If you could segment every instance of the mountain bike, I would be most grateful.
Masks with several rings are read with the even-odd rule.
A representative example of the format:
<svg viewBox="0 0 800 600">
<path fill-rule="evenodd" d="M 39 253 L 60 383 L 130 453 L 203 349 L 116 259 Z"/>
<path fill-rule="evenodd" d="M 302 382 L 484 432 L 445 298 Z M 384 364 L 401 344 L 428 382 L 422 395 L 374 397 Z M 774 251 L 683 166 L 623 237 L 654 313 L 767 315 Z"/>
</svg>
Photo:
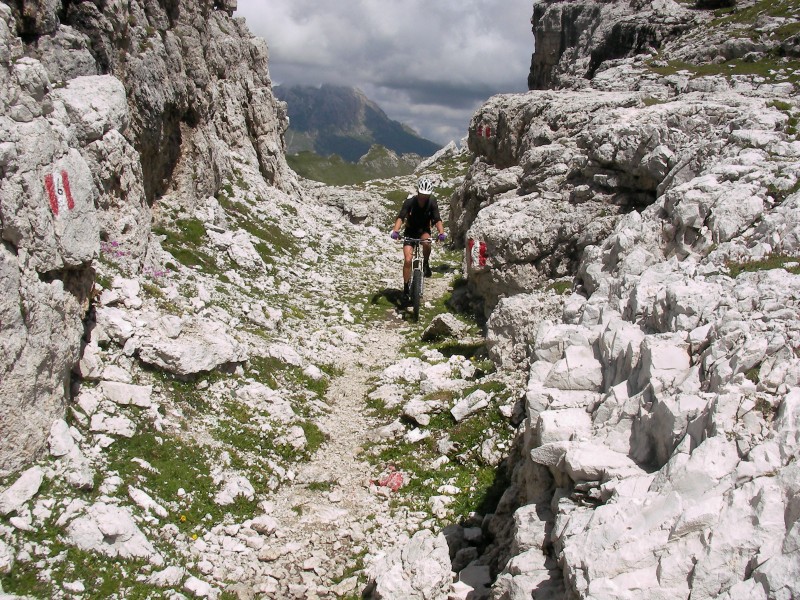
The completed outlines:
<svg viewBox="0 0 800 600">
<path fill-rule="evenodd" d="M 434 242 L 431 238 L 425 239 L 404 237 L 400 240 L 405 244 L 411 242 L 413 247 L 412 266 L 412 274 L 409 291 L 411 298 L 414 320 L 418 322 L 421 299 L 423 295 L 424 281 L 423 264 L 424 260 L 421 250 L 421 244 Z"/>
</svg>

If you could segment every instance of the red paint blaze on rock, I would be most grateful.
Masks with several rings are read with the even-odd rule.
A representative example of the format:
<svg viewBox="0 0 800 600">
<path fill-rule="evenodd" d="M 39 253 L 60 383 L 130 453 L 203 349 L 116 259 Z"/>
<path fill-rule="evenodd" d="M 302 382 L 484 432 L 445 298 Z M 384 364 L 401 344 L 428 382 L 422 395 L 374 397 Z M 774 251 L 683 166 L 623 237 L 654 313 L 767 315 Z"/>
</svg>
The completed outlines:
<svg viewBox="0 0 800 600">
<path fill-rule="evenodd" d="M 487 263 L 488 253 L 486 242 L 477 242 L 473 239 L 468 239 L 468 253 L 469 267 L 476 269 L 481 269 L 486 267 Z"/>
<path fill-rule="evenodd" d="M 50 207 L 54 215 L 58 216 L 61 210 L 73 210 L 75 205 L 71 192 L 68 175 L 67 171 L 63 170 L 56 173 L 46 175 L 44 181 L 45 187 L 48 194 Z"/>
</svg>

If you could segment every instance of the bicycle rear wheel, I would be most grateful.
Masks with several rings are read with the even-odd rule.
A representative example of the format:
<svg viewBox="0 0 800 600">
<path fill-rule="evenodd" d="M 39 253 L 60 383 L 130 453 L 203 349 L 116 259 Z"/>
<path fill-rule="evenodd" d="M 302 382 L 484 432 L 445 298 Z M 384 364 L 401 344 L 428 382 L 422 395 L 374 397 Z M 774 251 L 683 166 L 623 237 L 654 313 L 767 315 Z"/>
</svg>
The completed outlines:
<svg viewBox="0 0 800 600">
<path fill-rule="evenodd" d="M 415 321 L 418 321 L 422 292 L 422 271 L 416 268 L 413 272 L 411 287 L 411 294 L 413 310 L 413 316 Z"/>
</svg>

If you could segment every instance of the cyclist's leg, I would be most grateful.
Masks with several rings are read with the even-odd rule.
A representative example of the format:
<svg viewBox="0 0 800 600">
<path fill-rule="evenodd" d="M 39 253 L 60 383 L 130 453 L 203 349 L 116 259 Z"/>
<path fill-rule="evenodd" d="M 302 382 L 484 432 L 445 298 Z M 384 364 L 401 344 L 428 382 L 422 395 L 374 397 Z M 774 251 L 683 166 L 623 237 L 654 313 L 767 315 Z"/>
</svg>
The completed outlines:
<svg viewBox="0 0 800 600">
<path fill-rule="evenodd" d="M 413 253 L 413 245 L 409 244 L 404 244 L 403 249 L 404 258 L 403 271 L 403 282 L 407 285 L 410 280 L 411 276 Z"/>
<path fill-rule="evenodd" d="M 423 253 L 423 266 L 425 277 L 431 277 L 432 273 L 429 264 L 429 258 L 431 253 L 432 247 L 432 243 L 422 243 Z M 429 240 L 431 237 L 430 231 L 426 231 L 421 234 L 421 239 Z"/>
<path fill-rule="evenodd" d="M 423 251 L 423 255 L 425 262 L 427 262 L 431 253 L 432 247 L 432 243 L 423 243 L 422 246 Z M 427 240 L 431 239 L 431 235 L 430 231 L 424 231 L 420 236 L 421 239 Z"/>
</svg>

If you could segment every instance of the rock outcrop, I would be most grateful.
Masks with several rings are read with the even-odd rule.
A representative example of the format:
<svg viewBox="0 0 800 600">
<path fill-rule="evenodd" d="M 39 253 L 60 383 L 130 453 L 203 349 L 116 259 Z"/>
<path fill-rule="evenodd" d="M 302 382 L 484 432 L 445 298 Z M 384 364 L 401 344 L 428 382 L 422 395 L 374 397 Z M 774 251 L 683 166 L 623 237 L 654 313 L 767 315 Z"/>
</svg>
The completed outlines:
<svg viewBox="0 0 800 600">
<path fill-rule="evenodd" d="M 610 61 L 658 51 L 664 46 L 709 19 L 709 14 L 692 10 L 674 0 L 618 2 L 591 1 L 577 2 L 549 1 L 534 1 L 532 21 L 535 46 L 528 82 L 529 89 L 574 88 L 588 87 L 596 72 Z"/>
<path fill-rule="evenodd" d="M 788 57 L 767 75 L 754 75 L 737 61 L 766 62 L 785 44 L 782 15 L 759 17 L 759 41 L 750 40 L 744 15 L 712 22 L 710 13 L 669 2 L 607 3 L 542 1 L 534 6 L 536 45 L 530 87 L 559 89 L 493 97 L 477 111 L 470 125 L 469 146 L 476 158 L 452 205 L 454 237 L 465 245 L 469 290 L 484 302 L 490 351 L 496 362 L 526 372 L 526 419 L 520 439 L 514 481 L 487 527 L 498 537 L 484 560 L 493 559 L 501 572 L 490 596 L 496 600 L 536 597 L 603 598 L 776 598 L 797 596 L 796 495 L 798 354 L 800 346 L 797 205 L 800 200 L 800 142 L 797 137 L 796 61 Z M 565 278 L 571 278 L 573 294 L 560 297 L 546 290 Z"/>
<path fill-rule="evenodd" d="M 205 1 L 130 3 L 125 6 L 59 2 L 0 2 L 0 220 L 1 224 L 0 283 L 4 291 L 0 304 L 0 412 L 0 474 L 16 469 L 42 450 L 51 422 L 63 416 L 70 393 L 70 374 L 79 359 L 98 261 L 111 260 L 129 274 L 162 268 L 159 248 L 150 231 L 164 198 L 170 196 L 191 211 L 209 196 L 216 196 L 225 180 L 244 165 L 252 165 L 272 186 L 292 191 L 297 185 L 284 160 L 282 136 L 287 126 L 285 107 L 273 97 L 268 71 L 266 43 L 250 34 L 242 19 L 233 19 L 231 5 Z"/>
</svg>

